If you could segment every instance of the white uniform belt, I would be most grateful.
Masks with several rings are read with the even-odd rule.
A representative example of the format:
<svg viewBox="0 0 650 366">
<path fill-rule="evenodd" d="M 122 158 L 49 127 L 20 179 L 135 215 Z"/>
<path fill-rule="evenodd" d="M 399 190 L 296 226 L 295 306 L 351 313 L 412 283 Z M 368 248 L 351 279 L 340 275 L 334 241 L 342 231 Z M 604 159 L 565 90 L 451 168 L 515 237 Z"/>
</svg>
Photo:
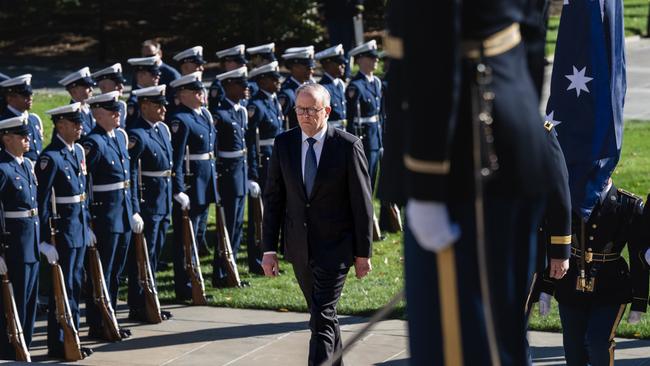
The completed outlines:
<svg viewBox="0 0 650 366">
<path fill-rule="evenodd" d="M 262 146 L 273 146 L 275 138 L 271 138 L 269 139 L 263 139 L 259 141 L 259 145 Z"/>
<path fill-rule="evenodd" d="M 37 208 L 33 208 L 33 209 L 21 211 L 5 211 L 4 213 L 4 217 L 7 218 L 13 219 L 18 218 L 30 218 L 38 215 L 38 210 Z"/>
<path fill-rule="evenodd" d="M 93 191 L 96 192 L 105 192 L 123 189 L 127 188 L 131 185 L 129 181 L 124 181 L 122 182 L 118 182 L 109 184 L 95 185 L 93 187 Z"/>
<path fill-rule="evenodd" d="M 200 160 L 210 160 L 214 159 L 214 153 L 212 152 L 207 152 L 209 153 L 197 154 L 189 154 L 188 158 L 190 159 L 188 160 L 195 160 L 193 161 Z"/>
<path fill-rule="evenodd" d="M 165 170 L 163 171 L 141 171 L 141 175 L 143 176 L 152 177 L 171 177 L 172 173 L 172 171 L 170 170 Z"/>
<path fill-rule="evenodd" d="M 71 204 L 84 202 L 86 199 L 86 195 L 87 194 L 83 193 L 82 194 L 71 196 L 56 196 L 54 201 L 58 204 Z"/>
<path fill-rule="evenodd" d="M 246 153 L 246 152 L 245 148 L 244 150 L 234 151 L 218 151 L 217 153 L 218 157 L 225 158 L 237 158 L 244 157 Z"/>
<path fill-rule="evenodd" d="M 343 126 L 347 124 L 347 119 L 343 119 L 339 120 L 328 120 L 329 123 L 337 125 L 343 125 Z"/>
<path fill-rule="evenodd" d="M 375 123 L 379 121 L 379 115 L 372 115 L 374 116 L 366 117 L 355 117 L 354 120 L 355 123 Z"/>
</svg>

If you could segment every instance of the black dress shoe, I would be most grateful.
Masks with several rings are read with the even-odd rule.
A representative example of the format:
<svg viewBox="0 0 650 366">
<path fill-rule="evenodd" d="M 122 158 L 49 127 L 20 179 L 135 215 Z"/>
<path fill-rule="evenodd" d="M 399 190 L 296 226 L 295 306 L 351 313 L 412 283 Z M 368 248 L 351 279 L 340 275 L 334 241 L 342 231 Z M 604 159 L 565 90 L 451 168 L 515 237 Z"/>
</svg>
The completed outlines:
<svg viewBox="0 0 650 366">
<path fill-rule="evenodd" d="M 84 359 L 88 357 L 94 353 L 94 351 L 92 348 L 86 347 L 80 347 L 80 350 L 82 355 Z"/>
<path fill-rule="evenodd" d="M 240 287 L 250 287 L 251 285 L 249 281 L 247 281 L 241 280 L 240 283 Z"/>
<path fill-rule="evenodd" d="M 173 317 L 173 314 L 171 312 L 163 310 L 161 310 L 161 316 L 162 320 L 168 320 Z"/>
<path fill-rule="evenodd" d="M 132 335 L 130 329 L 126 328 L 120 328 L 119 331 L 121 339 L 127 339 L 131 337 Z"/>
</svg>

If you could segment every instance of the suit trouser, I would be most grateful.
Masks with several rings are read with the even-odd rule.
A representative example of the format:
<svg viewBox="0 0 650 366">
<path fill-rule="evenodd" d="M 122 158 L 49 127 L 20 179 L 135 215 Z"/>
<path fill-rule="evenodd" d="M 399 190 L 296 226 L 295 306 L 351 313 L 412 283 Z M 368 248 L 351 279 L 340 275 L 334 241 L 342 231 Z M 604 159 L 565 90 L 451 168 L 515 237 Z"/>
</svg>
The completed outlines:
<svg viewBox="0 0 650 366">
<path fill-rule="evenodd" d="M 178 203 L 174 200 L 172 211 L 172 220 L 174 228 L 173 232 L 174 242 L 173 260 L 174 276 L 174 285 L 176 298 L 180 300 L 191 298 L 191 287 L 190 280 L 185 269 L 185 257 L 183 244 L 182 217 L 182 212 Z M 209 204 L 203 205 L 191 204 L 190 209 L 189 216 L 192 223 L 197 244 L 198 249 L 199 237 L 205 240 L 205 230 L 207 223 Z M 206 223 L 203 227 L 203 231 L 201 232 L 201 223 Z"/>
<path fill-rule="evenodd" d="M 454 257 L 448 258 L 453 263 L 441 263 L 445 267 L 439 267 L 438 255 L 420 247 L 407 225 L 405 225 L 405 272 L 411 365 L 445 365 L 445 357 L 451 358 L 455 355 L 462 357 L 465 365 L 491 365 L 482 302 L 476 248 L 476 236 L 473 204 L 448 204 L 452 220 L 460 225 L 461 237 L 453 246 Z M 542 205 L 519 199 L 489 198 L 485 199 L 486 252 L 489 265 L 489 283 L 496 337 L 502 365 L 525 365 L 527 361 L 525 341 L 526 335 L 526 318 L 524 310 L 527 291 L 534 265 L 536 230 L 541 215 Z M 441 294 L 439 288 L 439 280 L 449 281 L 450 277 L 456 280 L 455 292 Z M 458 300 L 456 308 L 442 308 L 451 295 Z M 457 329 L 461 332 L 457 343 L 452 343 L 450 335 Z M 448 320 L 458 316 L 458 322 L 452 325 Z"/>
<path fill-rule="evenodd" d="M 6 264 L 8 269 L 7 273 L 13 287 L 13 291 L 19 320 L 22 327 L 25 341 L 28 348 L 31 343 L 36 315 L 36 302 L 38 291 L 38 283 L 39 263 L 16 263 L 10 260 L 6 260 Z M 15 352 L 13 346 L 10 345 L 6 330 L 7 325 L 3 303 L 2 293 L 0 291 L 0 359 L 15 360 Z"/>
<path fill-rule="evenodd" d="M 144 223 L 144 228 L 143 233 L 145 238 L 149 259 L 149 264 L 154 275 L 154 282 L 156 277 L 155 275 L 159 257 L 165 242 L 166 233 L 170 223 L 170 219 L 169 215 L 151 215 L 143 212 L 142 216 Z M 132 234 L 132 241 L 129 250 L 127 265 L 128 269 L 128 302 L 129 308 L 141 309 L 145 308 L 144 293 L 139 281 L 137 261 L 134 242 Z"/>
<path fill-rule="evenodd" d="M 615 346 L 614 335 L 627 304 L 594 305 L 586 304 L 579 306 L 559 304 L 559 310 L 563 333 L 563 344 L 567 366 L 584 366 L 588 365 L 595 366 L 612 365 L 614 361 L 614 352 Z"/>
<path fill-rule="evenodd" d="M 228 231 L 234 258 L 236 259 L 240 245 L 243 232 L 244 211 L 245 203 L 245 196 L 226 197 L 226 195 L 221 195 L 225 216 L 225 223 Z M 220 253 L 218 249 L 214 251 L 213 268 L 213 278 L 222 279 L 227 276 L 227 271 L 223 264 L 229 259 L 225 258 L 221 258 L 222 253 Z"/>
<path fill-rule="evenodd" d="M 336 306 L 340 298 L 349 269 L 329 270 L 321 268 L 312 261 L 308 264 L 301 265 L 293 263 L 293 268 L 300 287 L 310 310 L 310 319 L 309 324 L 311 332 L 308 365 L 316 366 L 321 364 L 332 356 L 337 351 L 342 348 L 340 330 L 336 310 Z M 341 360 L 337 365 L 343 365 Z"/>
<path fill-rule="evenodd" d="M 104 273 L 104 278 L 109 294 L 113 309 L 117 312 L 117 302 L 119 287 L 119 279 L 125 266 L 131 235 L 131 231 L 120 233 L 105 232 L 99 227 L 95 227 L 95 231 L 97 239 L 97 247 L 100 257 Z M 102 325 L 102 319 L 100 311 L 93 299 L 92 281 L 87 281 L 88 287 L 86 303 L 86 317 L 89 328 L 95 330 L 101 329 Z M 86 273 L 91 273 L 88 269 Z"/>
<path fill-rule="evenodd" d="M 86 246 L 76 248 L 72 248 L 67 246 L 57 246 L 59 257 L 59 264 L 63 273 L 64 285 L 73 321 L 76 329 L 79 330 L 80 320 L 80 305 L 81 291 L 83 283 L 84 265 Z M 48 335 L 47 339 L 48 349 L 53 352 L 63 352 L 64 348 L 64 333 L 62 328 L 59 324 L 56 315 L 56 305 L 52 287 L 49 292 L 48 319 L 47 327 Z"/>
</svg>

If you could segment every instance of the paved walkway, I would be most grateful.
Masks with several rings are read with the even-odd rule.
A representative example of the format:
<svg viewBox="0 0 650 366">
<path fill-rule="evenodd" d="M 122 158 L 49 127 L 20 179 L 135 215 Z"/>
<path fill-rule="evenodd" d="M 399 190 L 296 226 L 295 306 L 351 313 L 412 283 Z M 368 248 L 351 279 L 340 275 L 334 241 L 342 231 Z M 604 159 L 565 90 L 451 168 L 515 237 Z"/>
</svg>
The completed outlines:
<svg viewBox="0 0 650 366">
<path fill-rule="evenodd" d="M 248 365 L 283 366 L 306 365 L 309 335 L 307 328 L 308 314 L 298 313 L 171 305 L 164 308 L 173 312 L 175 318 L 157 325 L 143 325 L 129 324 L 126 320 L 127 313 L 125 305 L 121 305 L 117 313 L 121 323 L 132 329 L 133 337 L 126 341 L 110 344 L 92 342 L 86 337 L 87 327 L 81 329 L 82 343 L 95 348 L 95 353 L 87 359 L 77 363 L 84 365 Z M 408 365 L 406 321 L 390 320 L 379 324 L 357 344 L 345 358 L 346 365 L 373 365 L 396 366 Z M 535 365 L 564 365 L 561 335 L 554 333 L 530 332 L 530 339 Z M 650 365 L 650 341 L 630 340 L 617 340 L 616 365 L 631 366 Z M 45 320 L 39 320 L 36 327 L 37 336 L 32 343 L 32 361 L 54 363 L 46 358 Z M 341 317 L 343 343 L 363 327 L 367 319 L 359 317 Z"/>
</svg>

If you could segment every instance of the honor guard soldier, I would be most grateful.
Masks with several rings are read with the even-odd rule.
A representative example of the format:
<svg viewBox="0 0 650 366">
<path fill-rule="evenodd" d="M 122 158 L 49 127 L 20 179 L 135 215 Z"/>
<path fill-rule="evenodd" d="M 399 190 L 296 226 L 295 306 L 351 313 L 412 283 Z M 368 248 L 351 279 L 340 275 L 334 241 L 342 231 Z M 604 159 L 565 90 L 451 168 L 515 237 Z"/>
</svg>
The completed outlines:
<svg viewBox="0 0 650 366">
<path fill-rule="evenodd" d="M 387 195 L 381 198 L 391 202 L 406 203 L 406 222 L 404 239 L 406 299 L 409 306 L 409 336 L 411 365 L 526 365 L 526 318 L 524 308 L 535 252 L 535 233 L 540 222 L 548 184 L 544 167 L 546 149 L 539 109 L 539 99 L 528 70 L 526 50 L 517 24 L 524 17 L 524 4 L 516 0 L 430 3 L 408 0 L 390 2 L 388 14 L 388 32 L 383 44 L 392 62 L 387 76 L 389 85 L 386 152 L 381 172 L 389 177 L 404 176 L 403 180 L 388 180 Z M 436 86 L 436 99 L 416 91 L 423 84 Z M 436 44 L 436 57 L 430 57 L 430 44 Z M 436 22 L 430 20 L 433 13 L 438 15 Z M 436 73 L 421 73 L 425 68 Z"/>
<path fill-rule="evenodd" d="M 610 178 L 608 185 L 603 190 L 600 199 L 587 220 L 574 213 L 572 222 L 571 257 L 568 273 L 561 280 L 555 281 L 555 296 L 559 304 L 559 311 L 562 324 L 565 357 L 568 365 L 613 365 L 615 344 L 614 336 L 627 304 L 632 303 L 628 321 L 634 324 L 639 322 L 642 313 L 646 312 L 648 296 L 648 268 L 642 260 L 645 243 L 641 243 L 638 236 L 639 231 L 648 229 L 636 227 L 640 223 L 644 205 L 641 198 L 614 186 Z M 621 254 L 627 244 L 629 254 L 629 265 Z"/>
<path fill-rule="evenodd" d="M 259 198 L 264 189 L 267 175 L 269 160 L 271 156 L 275 137 L 284 130 L 284 119 L 281 106 L 278 101 L 276 93 L 280 90 L 280 76 L 278 62 L 274 61 L 270 63 L 251 70 L 248 78 L 258 84 L 259 90 L 249 101 L 247 108 L 248 114 L 248 126 L 246 138 L 248 153 L 248 165 L 249 193 L 252 198 Z M 247 235 L 247 248 L 249 272 L 264 275 L 260 263 L 262 256 L 258 249 L 259 244 L 256 243 L 256 237 L 254 221 L 255 217 L 249 200 Z M 254 181 L 260 189 L 255 186 Z"/>
<path fill-rule="evenodd" d="M 83 127 L 82 138 L 88 134 L 95 128 L 96 122 L 92 114 L 88 105 L 85 101 L 93 95 L 93 91 L 92 87 L 96 85 L 87 66 L 70 74 L 57 82 L 66 88 L 72 99 L 70 103 L 81 102 L 80 110 L 83 120 L 82 125 Z"/>
<path fill-rule="evenodd" d="M 210 112 L 202 106 L 204 98 L 204 87 L 201 81 L 202 72 L 196 72 L 182 77 L 170 84 L 176 89 L 176 95 L 181 104 L 168 119 L 172 135 L 173 159 L 172 191 L 174 200 L 173 204 L 172 219 L 174 226 L 174 275 L 176 299 L 180 301 L 191 299 L 191 286 L 184 265 L 182 222 L 182 210 L 189 209 L 189 214 L 193 225 L 197 245 L 207 249 L 206 232 L 209 205 L 218 200 L 214 154 L 217 146 L 215 126 Z"/>
<path fill-rule="evenodd" d="M 359 72 L 352 79 L 346 90 L 347 106 L 347 116 L 350 121 L 347 125 L 348 132 L 355 134 L 362 139 L 366 156 L 368 160 L 371 182 L 374 190 L 382 146 L 382 128 L 383 122 L 382 113 L 382 81 L 374 75 L 378 59 L 376 40 L 372 40 L 353 49 L 349 52 L 359 66 Z"/>
<path fill-rule="evenodd" d="M 328 123 L 336 128 L 345 129 L 347 124 L 346 115 L 346 109 L 345 84 L 341 78 L 345 75 L 346 59 L 344 53 L 343 46 L 340 44 L 322 51 L 315 54 L 314 58 L 320 62 L 323 69 L 323 75 L 319 82 L 322 85 L 327 89 L 331 97 L 331 111 L 328 119 Z"/>
<path fill-rule="evenodd" d="M 245 137 L 248 123 L 247 110 L 240 103 L 248 94 L 247 70 L 246 66 L 216 76 L 224 90 L 224 97 L 213 115 L 217 133 L 218 145 L 217 155 L 218 189 L 225 215 L 225 222 L 230 238 L 232 251 L 235 259 L 240 245 L 243 229 L 245 199 L 248 185 L 252 185 L 254 191 L 259 192 L 259 186 L 256 182 L 247 180 L 247 164 L 246 157 L 247 153 Z M 220 265 L 228 260 L 220 257 L 225 254 L 215 249 L 214 254 L 212 287 L 224 287 L 226 283 L 227 270 Z"/>
<path fill-rule="evenodd" d="M 190 74 L 196 72 L 204 72 L 204 66 L 207 62 L 203 58 L 203 46 L 196 46 L 180 52 L 173 57 L 174 60 L 178 62 L 180 72 L 182 76 Z"/>
<path fill-rule="evenodd" d="M 120 98 L 123 95 L 124 85 L 127 82 L 122 73 L 122 67 L 120 63 L 117 63 L 113 65 L 98 71 L 92 74 L 91 75 L 102 93 L 106 93 L 118 90 Z M 119 99 L 120 109 L 120 125 L 123 129 L 126 125 L 127 107 L 125 102 Z"/>
<path fill-rule="evenodd" d="M 285 117 L 285 129 L 289 129 L 298 126 L 298 122 L 296 114 L 294 110 L 295 104 L 295 90 L 304 83 L 313 82 L 312 78 L 315 66 L 314 57 L 314 46 L 307 46 L 305 47 L 294 47 L 286 50 L 282 57 L 285 61 L 285 66 L 290 70 L 290 75 L 283 83 L 278 98 L 283 110 L 283 114 Z"/>
<path fill-rule="evenodd" d="M 215 52 L 225 73 L 242 67 L 246 65 L 247 61 L 245 57 L 245 45 L 240 44 L 233 47 Z M 224 99 L 224 91 L 218 79 L 215 79 L 209 88 L 208 103 L 210 111 L 214 114 L 219 104 Z"/>
<path fill-rule="evenodd" d="M 119 127 L 119 105 L 118 100 L 119 92 L 115 91 L 92 97 L 87 101 L 97 122 L 97 126 L 93 130 L 82 142 L 86 155 L 86 167 L 91 176 L 92 185 L 88 188 L 92 195 L 91 204 L 91 211 L 93 227 L 97 237 L 97 249 L 101 259 L 105 282 L 109 292 L 112 308 L 116 309 L 120 277 L 126 262 L 131 232 L 143 232 L 143 220 L 134 209 L 136 196 L 132 193 L 137 189 L 135 182 L 130 183 L 130 159 L 128 153 L 128 140 L 127 133 Z M 89 336 L 93 338 L 103 338 L 102 319 L 99 310 L 92 297 L 88 296 L 86 303 L 87 320 L 89 328 Z M 130 336 L 129 329 L 120 329 L 120 336 L 124 339 Z M 93 292 L 89 289 L 88 294 Z"/>
<path fill-rule="evenodd" d="M 29 113 L 33 103 L 33 93 L 31 85 L 32 74 L 26 74 L 0 82 L 0 87 L 6 99 L 7 105 L 5 111 L 0 114 L 0 119 L 6 119 L 18 116 L 24 116 L 29 121 L 29 126 L 30 150 L 23 155 L 33 161 L 36 161 L 43 148 L 43 124 L 39 116 L 33 113 Z"/>
<path fill-rule="evenodd" d="M 275 44 L 274 42 L 262 45 L 249 48 L 246 49 L 246 53 L 248 56 L 249 60 L 248 64 L 251 69 L 257 68 L 268 64 L 277 60 L 274 53 L 275 49 Z M 259 88 L 256 82 L 249 79 L 249 94 L 251 97 L 258 93 Z"/>
<path fill-rule="evenodd" d="M 0 120 L 0 138 L 2 145 L 0 154 L 0 220 L 2 233 L 3 257 L 0 257 L 0 275 L 7 275 L 13 286 L 13 292 L 18 318 L 22 327 L 26 347 L 31 344 L 35 319 L 38 288 L 39 258 L 39 223 L 37 203 L 37 184 L 33 169 L 33 163 L 23 155 L 29 151 L 29 123 L 25 116 L 21 116 Z M 0 323 L 0 359 L 9 360 L 16 360 L 16 355 L 8 337 L 6 313 L 7 309 L 0 303 L 1 310 Z"/>
<path fill-rule="evenodd" d="M 172 158 L 171 133 L 164 121 L 166 112 L 165 84 L 139 89 L 133 92 L 139 102 L 140 116 L 127 131 L 129 136 L 129 153 L 131 160 L 131 182 L 142 182 L 136 192 L 138 198 L 134 200 L 135 207 L 134 211 L 140 212 L 144 223 L 144 235 L 148 251 L 149 265 L 155 277 L 158 261 L 164 244 L 172 210 L 172 185 L 171 181 L 172 169 Z M 136 261 L 135 244 L 129 247 L 129 258 L 127 262 L 129 274 L 129 288 L 128 301 L 130 310 L 129 319 L 146 322 L 145 303 L 143 290 L 138 279 L 138 267 Z M 165 320 L 171 318 L 171 313 L 162 310 L 161 318 Z"/>
<path fill-rule="evenodd" d="M 158 85 L 167 85 L 166 97 L 169 105 L 173 105 L 174 101 L 174 90 L 170 86 L 171 81 L 175 80 L 181 77 L 178 71 L 171 66 L 163 62 L 163 54 L 161 45 L 159 42 L 152 40 L 147 40 L 142 43 L 141 54 L 142 57 L 147 57 L 158 56 L 157 66 L 160 70 L 160 80 Z M 135 76 L 132 85 L 136 85 Z"/>
<path fill-rule="evenodd" d="M 87 246 L 97 241 L 90 227 L 90 217 L 87 194 L 87 175 L 84 151 L 80 144 L 75 143 L 81 136 L 83 118 L 80 111 L 81 103 L 75 103 L 49 110 L 45 113 L 51 116 L 56 131 L 49 146 L 47 146 L 39 158 L 36 168 L 36 174 L 39 183 L 37 200 L 39 208 L 41 248 L 51 263 L 59 262 L 63 276 L 63 281 L 73 322 L 76 330 L 80 330 L 80 302 L 84 271 L 84 259 Z M 57 306 L 52 288 L 49 294 L 49 305 L 47 331 L 48 356 L 65 360 L 64 343 L 64 332 L 57 318 Z M 82 346 L 82 354 L 85 358 L 93 351 Z M 52 230 L 55 230 L 55 243 L 51 241 Z M 56 212 L 51 208 L 56 205 Z"/>
<path fill-rule="evenodd" d="M 161 72 L 158 66 L 159 56 L 151 56 L 153 57 L 135 58 L 128 59 L 127 62 L 134 67 L 136 84 L 133 86 L 131 94 L 127 101 L 127 108 L 126 127 L 128 128 L 139 116 L 139 112 L 137 98 L 133 93 L 134 90 L 159 85 Z"/>
</svg>

